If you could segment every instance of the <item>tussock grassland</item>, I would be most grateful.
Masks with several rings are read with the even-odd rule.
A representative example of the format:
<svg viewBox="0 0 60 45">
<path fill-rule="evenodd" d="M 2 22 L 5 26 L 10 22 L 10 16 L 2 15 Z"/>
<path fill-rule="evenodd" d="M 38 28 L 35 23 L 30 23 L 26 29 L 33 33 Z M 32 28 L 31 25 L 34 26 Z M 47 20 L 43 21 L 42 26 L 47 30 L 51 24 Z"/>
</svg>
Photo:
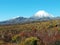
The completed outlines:
<svg viewBox="0 0 60 45">
<path fill-rule="evenodd" d="M 51 20 L 49 21 L 45 21 L 39 22 L 41 21 L 30 23 L 21 24 L 9 25 L 1 25 L 0 28 L 0 45 L 34 45 L 36 42 L 36 45 L 60 45 L 60 20 Z M 27 40 L 28 38 L 28 42 Z M 32 39 L 32 40 L 31 41 L 31 39 Z M 35 42 L 34 43 L 34 41 L 35 41 Z"/>
</svg>

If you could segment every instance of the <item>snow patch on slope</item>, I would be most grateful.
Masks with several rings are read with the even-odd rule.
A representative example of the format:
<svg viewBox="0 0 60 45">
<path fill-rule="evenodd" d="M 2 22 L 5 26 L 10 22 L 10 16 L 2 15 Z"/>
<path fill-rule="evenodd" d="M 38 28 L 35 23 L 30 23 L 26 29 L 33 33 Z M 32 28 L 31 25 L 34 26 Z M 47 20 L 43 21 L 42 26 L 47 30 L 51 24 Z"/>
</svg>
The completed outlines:
<svg viewBox="0 0 60 45">
<path fill-rule="evenodd" d="M 46 17 L 55 17 L 53 15 L 43 10 L 38 11 L 37 13 L 35 13 L 34 17 L 41 17 L 39 18 Z"/>
</svg>

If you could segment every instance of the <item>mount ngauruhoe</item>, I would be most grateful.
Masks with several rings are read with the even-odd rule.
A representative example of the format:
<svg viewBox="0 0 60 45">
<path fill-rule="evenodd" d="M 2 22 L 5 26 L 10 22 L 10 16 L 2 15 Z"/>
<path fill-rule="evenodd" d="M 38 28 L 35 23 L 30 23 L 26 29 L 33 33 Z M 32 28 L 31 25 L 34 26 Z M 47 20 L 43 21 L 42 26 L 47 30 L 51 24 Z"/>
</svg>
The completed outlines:
<svg viewBox="0 0 60 45">
<path fill-rule="evenodd" d="M 21 23 L 19 24 L 23 23 L 35 21 L 44 21 L 56 19 L 60 19 L 60 17 L 55 17 L 51 14 L 50 14 L 43 10 L 36 12 L 34 15 L 29 18 L 21 17 L 19 17 L 12 19 L 0 22 L 0 25 L 12 24 L 16 24 Z"/>
</svg>

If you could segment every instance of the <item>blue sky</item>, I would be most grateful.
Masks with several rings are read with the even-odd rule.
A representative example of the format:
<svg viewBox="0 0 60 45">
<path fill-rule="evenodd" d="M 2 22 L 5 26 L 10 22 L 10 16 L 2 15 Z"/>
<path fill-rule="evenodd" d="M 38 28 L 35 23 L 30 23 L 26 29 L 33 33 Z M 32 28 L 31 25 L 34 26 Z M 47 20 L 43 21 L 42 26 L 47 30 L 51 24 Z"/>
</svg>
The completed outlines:
<svg viewBox="0 0 60 45">
<path fill-rule="evenodd" d="M 60 16 L 60 0 L 0 0 L 0 21 L 7 20 L 17 16 L 29 17 L 33 15 L 38 11 L 40 10 L 44 10 L 49 13 L 53 14 L 55 16 Z"/>
</svg>

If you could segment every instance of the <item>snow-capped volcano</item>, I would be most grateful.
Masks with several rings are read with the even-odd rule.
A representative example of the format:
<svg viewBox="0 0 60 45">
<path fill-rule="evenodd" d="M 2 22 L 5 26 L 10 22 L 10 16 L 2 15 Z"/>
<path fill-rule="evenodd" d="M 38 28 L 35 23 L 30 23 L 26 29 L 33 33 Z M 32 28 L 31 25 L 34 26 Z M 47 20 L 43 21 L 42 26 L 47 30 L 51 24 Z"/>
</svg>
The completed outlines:
<svg viewBox="0 0 60 45">
<path fill-rule="evenodd" d="M 39 11 L 34 14 L 34 17 L 40 17 L 38 18 L 47 17 L 55 17 L 53 15 L 43 10 Z"/>
<path fill-rule="evenodd" d="M 43 10 L 39 11 L 34 14 L 34 16 L 28 18 L 22 17 L 17 16 L 15 19 L 15 17 L 9 20 L 4 21 L 0 22 L 0 25 L 4 25 L 13 24 L 18 24 L 27 23 L 35 21 L 44 21 L 56 19 L 58 18 L 53 18 L 55 17 L 51 14 Z M 60 17 L 59 18 L 60 20 Z"/>
</svg>

